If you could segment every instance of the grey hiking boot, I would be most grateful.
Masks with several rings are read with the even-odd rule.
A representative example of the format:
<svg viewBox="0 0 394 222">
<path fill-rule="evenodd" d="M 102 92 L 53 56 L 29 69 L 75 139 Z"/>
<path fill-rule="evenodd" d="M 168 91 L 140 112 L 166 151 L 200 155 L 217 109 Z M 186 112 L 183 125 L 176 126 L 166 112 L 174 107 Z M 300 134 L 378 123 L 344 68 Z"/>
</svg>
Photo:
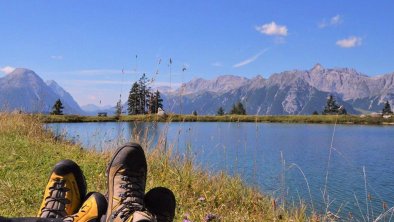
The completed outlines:
<svg viewBox="0 0 394 222">
<path fill-rule="evenodd" d="M 49 180 L 44 193 L 44 197 L 40 208 L 38 212 L 37 217 L 46 218 L 62 218 L 66 216 L 70 215 L 74 213 L 79 209 L 86 194 L 86 182 L 82 172 L 79 166 L 74 162 L 70 160 L 62 160 L 56 164 L 50 175 Z"/>
<path fill-rule="evenodd" d="M 108 202 L 108 206 L 106 216 L 106 221 L 121 221 L 132 220 L 132 214 L 137 211 L 144 211 L 144 196 L 147 172 L 147 165 L 144 152 L 141 146 L 135 143 L 128 143 L 116 150 L 108 166 L 106 174 L 107 174 Z"/>
</svg>

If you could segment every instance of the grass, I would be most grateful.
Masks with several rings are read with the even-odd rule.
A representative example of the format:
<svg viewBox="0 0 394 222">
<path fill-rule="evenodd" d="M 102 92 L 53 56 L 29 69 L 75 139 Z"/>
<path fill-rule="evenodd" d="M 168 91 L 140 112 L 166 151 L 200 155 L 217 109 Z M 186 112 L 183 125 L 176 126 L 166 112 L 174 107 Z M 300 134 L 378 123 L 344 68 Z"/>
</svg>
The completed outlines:
<svg viewBox="0 0 394 222">
<path fill-rule="evenodd" d="M 394 124 L 394 117 L 386 119 L 379 117 L 369 117 L 371 116 L 362 117 L 354 115 L 342 115 L 338 116 L 334 115 L 292 115 L 270 116 L 239 115 L 210 116 L 208 115 L 201 116 L 171 114 L 165 117 L 159 117 L 156 115 L 122 115 L 119 120 L 112 116 L 105 117 L 91 116 L 65 115 L 58 116 L 52 115 L 36 115 L 40 120 L 47 123 L 58 122 L 97 122 L 120 121 L 149 121 L 172 122 L 261 122 L 284 123 L 303 123 L 326 124 L 334 124 L 335 122 L 338 124 L 356 124 L 379 125 L 389 125 Z"/>
<path fill-rule="evenodd" d="M 55 139 L 51 133 L 45 131 L 42 126 L 43 117 L 14 114 L 0 113 L 0 172 L 0 215 L 9 217 L 14 216 L 34 216 L 41 202 L 44 188 L 51 170 L 55 163 L 63 159 L 72 159 L 80 165 L 86 176 L 89 191 L 106 192 L 105 181 L 105 168 L 112 152 L 104 152 L 88 151 L 66 141 Z M 171 148 L 159 142 L 155 148 L 150 146 L 149 138 L 142 136 L 137 142 L 141 143 L 146 149 L 148 168 L 147 190 L 157 186 L 164 186 L 170 188 L 175 193 L 177 201 L 176 217 L 175 221 L 180 221 L 186 217 L 192 221 L 203 221 L 208 214 L 216 215 L 217 219 L 211 221 L 308 221 L 305 206 L 288 208 L 284 206 L 277 206 L 272 198 L 263 194 L 255 188 L 246 186 L 239 177 L 231 177 L 224 173 L 213 174 L 203 170 L 193 164 L 193 160 L 184 156 L 171 155 Z M 68 119 L 67 115 L 60 118 Z M 234 118 L 225 116 L 221 118 Z"/>
</svg>

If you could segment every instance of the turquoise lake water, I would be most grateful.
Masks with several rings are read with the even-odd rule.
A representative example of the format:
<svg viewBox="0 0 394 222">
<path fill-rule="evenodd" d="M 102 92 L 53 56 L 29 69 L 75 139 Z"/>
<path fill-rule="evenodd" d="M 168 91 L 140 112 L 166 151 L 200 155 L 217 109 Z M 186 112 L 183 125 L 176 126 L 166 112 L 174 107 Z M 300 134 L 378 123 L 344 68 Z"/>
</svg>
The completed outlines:
<svg viewBox="0 0 394 222">
<path fill-rule="evenodd" d="M 196 164 L 214 172 L 223 170 L 233 175 L 240 175 L 247 184 L 259 187 L 262 192 L 275 196 L 279 201 L 285 198 L 288 203 L 298 204 L 301 199 L 318 212 L 326 212 L 326 208 L 333 213 L 337 212 L 343 218 L 347 218 L 350 213 L 359 220 L 376 217 L 383 212 L 383 202 L 387 203 L 388 208 L 393 207 L 394 203 L 394 127 L 384 126 L 293 124 L 247 123 L 203 123 L 199 122 L 181 123 L 119 123 L 109 122 L 107 123 L 58 123 L 46 125 L 56 134 L 61 134 L 72 140 L 81 143 L 84 148 L 102 150 L 111 149 L 126 141 L 133 141 L 132 132 L 140 131 L 147 132 L 152 142 L 156 144 L 159 138 L 166 140 L 166 144 L 173 146 L 173 150 L 182 154 L 189 153 L 195 158 Z"/>
</svg>

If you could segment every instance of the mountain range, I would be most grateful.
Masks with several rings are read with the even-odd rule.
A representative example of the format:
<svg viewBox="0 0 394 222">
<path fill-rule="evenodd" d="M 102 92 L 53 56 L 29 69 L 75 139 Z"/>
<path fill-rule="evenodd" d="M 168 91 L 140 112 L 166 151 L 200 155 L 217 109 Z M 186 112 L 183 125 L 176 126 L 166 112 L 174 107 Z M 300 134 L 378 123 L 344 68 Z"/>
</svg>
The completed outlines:
<svg viewBox="0 0 394 222">
<path fill-rule="evenodd" d="M 223 75 L 211 80 L 207 80 L 200 78 L 192 80 L 184 84 L 176 90 L 165 90 L 161 91 L 164 102 L 164 109 L 169 112 L 189 114 L 195 111 L 199 114 L 215 114 L 221 106 L 227 113 L 235 103 L 242 102 L 248 114 L 265 115 L 287 115 L 310 114 L 315 111 L 319 112 L 323 111 L 328 95 L 334 95 L 337 103 L 345 107 L 348 113 L 354 114 L 376 112 L 381 112 L 385 100 L 394 105 L 394 73 L 371 77 L 348 68 L 325 68 L 317 63 L 313 68 L 306 70 L 295 70 L 276 73 L 267 78 L 259 75 L 251 79 L 232 75 Z M 86 105 L 81 108 L 71 95 L 53 80 L 45 82 L 32 70 L 22 68 L 18 68 L 0 79 L 0 111 L 6 111 L 19 110 L 32 113 L 38 112 L 49 113 L 55 101 L 61 98 L 65 114 L 96 115 L 100 110 L 113 114 L 114 106 L 100 107 L 93 105 Z"/>
<path fill-rule="evenodd" d="M 18 110 L 30 113 L 48 113 L 52 111 L 52 107 L 57 99 L 61 100 L 64 107 L 63 113 L 68 114 L 77 114 L 84 115 L 85 113 L 71 95 L 67 92 L 54 81 L 52 80 L 45 82 L 33 71 L 25 68 L 17 68 L 13 71 L 0 79 L 0 111 L 9 111 Z"/>
<path fill-rule="evenodd" d="M 276 73 L 266 79 L 259 75 L 251 79 L 242 77 L 229 75 L 221 76 L 212 80 L 196 79 L 184 84 L 178 90 L 164 94 L 165 102 L 165 108 L 171 112 L 189 114 L 195 111 L 200 114 L 215 114 L 219 107 L 223 107 L 228 113 L 235 102 L 242 102 L 248 114 L 265 115 L 285 115 L 312 114 L 313 111 L 321 112 L 324 108 L 327 98 L 330 94 L 334 95 L 337 103 L 344 106 L 348 113 L 354 114 L 374 112 L 379 112 L 383 109 L 383 104 L 386 100 L 393 104 L 394 100 L 394 73 L 372 77 L 360 73 L 353 69 L 345 68 L 324 68 L 321 64 L 317 64 L 309 70 L 295 70 Z"/>
</svg>

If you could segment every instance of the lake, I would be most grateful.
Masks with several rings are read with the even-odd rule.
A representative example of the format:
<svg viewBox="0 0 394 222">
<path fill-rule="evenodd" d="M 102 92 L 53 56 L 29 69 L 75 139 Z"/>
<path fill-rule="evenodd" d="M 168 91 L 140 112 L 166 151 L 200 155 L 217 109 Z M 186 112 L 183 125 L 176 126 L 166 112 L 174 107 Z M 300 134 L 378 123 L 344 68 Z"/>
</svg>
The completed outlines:
<svg viewBox="0 0 394 222">
<path fill-rule="evenodd" d="M 154 145 L 162 137 L 175 152 L 191 154 L 195 159 L 195 164 L 213 172 L 225 171 L 232 175 L 240 175 L 248 185 L 259 187 L 262 192 L 275 196 L 280 202 L 284 197 L 289 204 L 297 204 L 302 200 L 318 212 L 326 212 L 327 205 L 329 211 L 339 214 L 343 218 L 348 218 L 349 212 L 359 220 L 375 217 L 383 211 L 383 202 L 390 208 L 394 203 L 394 127 L 385 126 L 295 124 L 249 123 L 188 122 L 184 123 L 108 122 L 106 123 L 62 123 L 46 124 L 55 134 L 64 135 L 69 139 L 81 143 L 83 147 L 90 149 L 104 150 L 113 148 L 125 141 L 133 140 L 133 132 L 146 132 Z"/>
</svg>

